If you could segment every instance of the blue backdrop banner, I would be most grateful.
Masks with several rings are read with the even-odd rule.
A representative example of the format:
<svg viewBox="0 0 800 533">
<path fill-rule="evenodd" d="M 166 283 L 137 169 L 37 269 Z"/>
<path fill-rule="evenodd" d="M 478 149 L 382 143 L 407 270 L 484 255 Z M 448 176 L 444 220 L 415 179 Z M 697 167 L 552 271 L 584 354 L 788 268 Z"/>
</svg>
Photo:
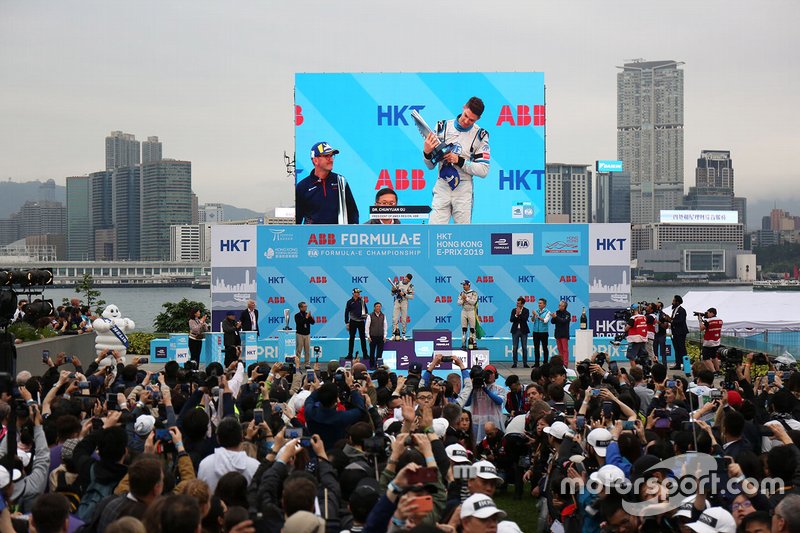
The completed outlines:
<svg viewBox="0 0 800 533">
<path fill-rule="evenodd" d="M 438 169 L 428 171 L 422 157 L 423 140 L 409 113 L 416 109 L 434 131 L 438 121 L 456 118 L 469 98 L 476 95 L 484 101 L 485 109 L 477 124 L 488 132 L 491 150 L 489 174 L 484 178 L 475 178 L 472 223 L 520 223 L 545 222 L 545 126 L 546 118 L 543 74 L 534 72 L 517 73 L 371 73 L 295 74 L 296 167 L 298 181 L 308 176 L 313 168 L 310 157 L 312 145 L 324 141 L 340 151 L 335 160 L 333 171 L 344 175 L 352 189 L 362 223 L 367 220 L 377 190 L 387 186 L 397 191 L 400 205 L 431 205 L 433 187 L 438 177 Z"/>
</svg>

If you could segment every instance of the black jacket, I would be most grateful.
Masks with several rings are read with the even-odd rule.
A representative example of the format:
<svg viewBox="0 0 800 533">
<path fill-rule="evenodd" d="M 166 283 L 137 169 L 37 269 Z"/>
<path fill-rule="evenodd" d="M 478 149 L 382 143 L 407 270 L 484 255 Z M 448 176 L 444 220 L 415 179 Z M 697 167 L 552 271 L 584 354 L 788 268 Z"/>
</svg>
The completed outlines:
<svg viewBox="0 0 800 533">
<path fill-rule="evenodd" d="M 257 324 L 253 325 L 250 318 L 249 312 L 246 308 L 240 315 L 241 327 L 241 331 L 255 331 L 260 337 L 260 333 L 258 327 L 259 313 L 258 309 L 254 309 L 254 312 Z"/>
<path fill-rule="evenodd" d="M 528 322 L 530 314 L 528 308 L 523 307 L 519 316 L 516 316 L 516 307 L 511 310 L 510 321 L 512 324 L 510 332 L 513 334 L 518 331 L 525 335 L 530 333 Z"/>
<path fill-rule="evenodd" d="M 555 324 L 554 333 L 554 338 L 569 338 L 570 334 L 571 314 L 565 310 L 559 310 L 552 314 L 551 322 Z"/>
<path fill-rule="evenodd" d="M 306 312 L 304 316 L 301 312 L 297 312 L 294 317 L 296 328 L 296 333 L 300 335 L 310 335 L 310 326 L 315 324 L 315 320 L 311 314 Z"/>
<path fill-rule="evenodd" d="M 309 175 L 298 183 L 296 187 L 296 224 L 339 224 L 339 201 L 338 174 L 331 172 L 326 179 L 322 180 L 317 177 L 312 169 Z M 349 224 L 358 224 L 360 215 L 348 182 L 345 189 L 345 196 L 348 220 Z"/>
<path fill-rule="evenodd" d="M 240 329 L 237 325 L 237 320 L 226 318 L 222 323 L 222 330 L 224 334 L 223 341 L 225 346 L 237 346 L 241 345 L 241 338 L 239 333 Z"/>
<path fill-rule="evenodd" d="M 687 317 L 685 309 L 681 306 L 677 307 L 679 308 L 674 309 L 671 325 L 673 335 L 684 335 L 688 334 Z"/>
</svg>

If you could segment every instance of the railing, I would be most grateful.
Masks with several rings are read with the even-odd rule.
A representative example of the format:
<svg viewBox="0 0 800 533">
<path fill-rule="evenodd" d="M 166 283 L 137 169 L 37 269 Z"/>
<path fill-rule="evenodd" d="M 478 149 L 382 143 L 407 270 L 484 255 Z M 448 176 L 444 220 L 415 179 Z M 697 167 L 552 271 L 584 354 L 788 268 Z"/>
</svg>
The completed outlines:
<svg viewBox="0 0 800 533">
<path fill-rule="evenodd" d="M 748 352 L 760 352 L 774 356 L 779 356 L 788 353 L 797 358 L 800 354 L 800 330 L 766 330 L 760 333 L 739 332 L 722 336 L 721 341 L 722 345 L 736 348 Z M 698 343 L 702 342 L 702 335 L 698 332 L 693 332 L 688 335 L 688 339 Z"/>
</svg>

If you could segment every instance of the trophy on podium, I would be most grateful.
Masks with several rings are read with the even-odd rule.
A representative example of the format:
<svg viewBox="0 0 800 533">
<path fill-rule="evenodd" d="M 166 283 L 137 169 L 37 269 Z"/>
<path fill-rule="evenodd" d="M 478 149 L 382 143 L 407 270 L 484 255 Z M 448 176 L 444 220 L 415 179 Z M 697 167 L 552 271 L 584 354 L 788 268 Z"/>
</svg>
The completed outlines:
<svg viewBox="0 0 800 533">
<path fill-rule="evenodd" d="M 283 328 L 286 332 L 291 330 L 290 325 L 290 319 L 291 309 L 285 307 L 284 311 L 284 315 L 285 327 Z"/>
</svg>

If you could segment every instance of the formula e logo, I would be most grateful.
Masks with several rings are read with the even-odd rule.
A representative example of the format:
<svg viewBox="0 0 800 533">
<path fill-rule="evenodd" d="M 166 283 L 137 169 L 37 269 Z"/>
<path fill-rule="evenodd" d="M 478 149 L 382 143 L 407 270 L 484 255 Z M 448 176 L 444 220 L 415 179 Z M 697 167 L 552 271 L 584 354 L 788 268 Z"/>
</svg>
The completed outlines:
<svg viewBox="0 0 800 533">
<path fill-rule="evenodd" d="M 220 252 L 238 252 L 242 251 L 246 253 L 248 244 L 250 241 L 250 239 L 230 239 L 226 240 L 220 240 Z"/>
<path fill-rule="evenodd" d="M 491 255 L 508 255 L 512 254 L 512 234 L 508 233 L 491 233 Z"/>
<path fill-rule="evenodd" d="M 289 241 L 293 240 L 293 235 L 288 233 L 287 234 L 285 229 L 269 229 L 273 236 L 272 240 L 273 242 L 278 241 Z"/>
<path fill-rule="evenodd" d="M 332 245 L 336 244 L 336 238 L 335 234 L 330 233 L 326 234 L 309 234 L 308 245 L 314 244 L 315 245 Z"/>
</svg>

